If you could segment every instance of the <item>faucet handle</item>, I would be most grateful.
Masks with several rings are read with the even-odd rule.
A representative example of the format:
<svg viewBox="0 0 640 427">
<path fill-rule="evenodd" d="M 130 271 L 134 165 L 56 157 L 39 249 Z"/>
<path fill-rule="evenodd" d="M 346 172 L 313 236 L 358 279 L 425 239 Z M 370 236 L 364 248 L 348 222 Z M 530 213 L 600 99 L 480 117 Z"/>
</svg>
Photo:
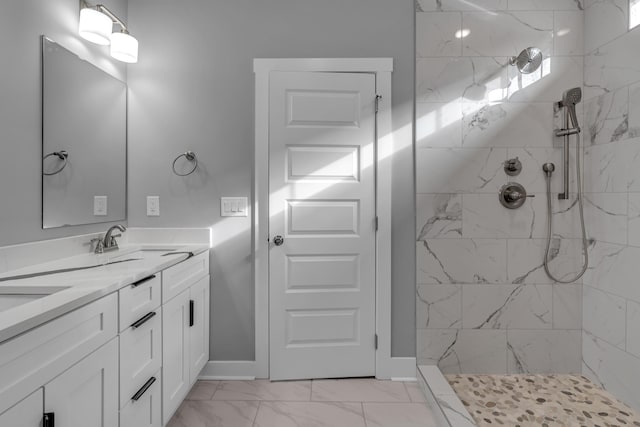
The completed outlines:
<svg viewBox="0 0 640 427">
<path fill-rule="evenodd" d="M 103 239 L 98 237 L 99 238 L 95 238 L 91 239 L 90 244 L 92 245 L 92 249 L 94 253 L 98 254 L 102 254 L 104 251 L 104 243 Z M 94 243 L 95 244 L 95 248 L 93 250 L 93 248 Z"/>
</svg>

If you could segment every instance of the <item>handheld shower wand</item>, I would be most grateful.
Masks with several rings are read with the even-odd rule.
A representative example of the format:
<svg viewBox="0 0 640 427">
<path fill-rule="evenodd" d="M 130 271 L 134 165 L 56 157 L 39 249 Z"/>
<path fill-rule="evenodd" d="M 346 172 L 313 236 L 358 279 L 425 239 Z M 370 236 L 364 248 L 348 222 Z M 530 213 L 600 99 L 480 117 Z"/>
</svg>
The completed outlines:
<svg viewBox="0 0 640 427">
<path fill-rule="evenodd" d="M 582 92 L 581 88 L 574 88 L 564 92 L 562 101 L 557 104 L 558 108 L 565 108 L 571 123 L 572 128 L 569 128 L 569 120 L 566 120 L 565 124 L 565 128 L 557 131 L 555 136 L 567 136 L 575 134 L 579 134 L 581 130 L 578 122 L 576 110 L 576 105 L 582 100 Z"/>
<path fill-rule="evenodd" d="M 559 194 L 558 198 L 562 200 L 569 200 L 569 182 L 570 170 L 569 166 L 570 156 L 570 143 L 569 136 L 574 135 L 579 135 L 581 131 L 577 117 L 576 108 L 576 104 L 580 102 L 582 98 L 582 91 L 580 87 L 570 89 L 564 92 L 562 100 L 555 104 L 556 112 L 560 109 L 564 109 L 564 122 L 563 129 L 557 130 L 555 134 L 558 137 L 564 137 L 564 149 L 563 153 L 564 173 L 564 192 Z M 578 136 L 577 143 L 579 149 L 580 138 Z M 576 153 L 580 152 L 577 149 Z"/>
<path fill-rule="evenodd" d="M 559 283 L 571 283 L 581 278 L 587 270 L 589 264 L 588 251 L 588 242 L 584 217 L 581 171 L 580 150 L 580 130 L 576 112 L 576 104 L 580 102 L 582 98 L 582 90 L 579 88 L 574 88 L 564 92 L 562 101 L 556 104 L 557 108 L 565 108 L 565 114 L 564 129 L 557 131 L 555 135 L 564 137 L 564 192 L 558 195 L 558 199 L 568 199 L 569 187 L 569 143 L 570 135 L 576 135 L 576 151 L 577 197 L 582 233 L 582 240 L 584 263 L 580 272 L 570 279 L 564 280 L 556 278 L 551 272 L 548 265 L 551 248 L 551 242 L 553 235 L 553 218 L 551 184 L 551 179 L 556 166 L 552 163 L 545 163 L 542 168 L 545 174 L 547 186 L 547 200 L 548 216 L 547 239 L 546 251 L 544 257 L 544 268 L 546 273 L 550 278 Z"/>
</svg>

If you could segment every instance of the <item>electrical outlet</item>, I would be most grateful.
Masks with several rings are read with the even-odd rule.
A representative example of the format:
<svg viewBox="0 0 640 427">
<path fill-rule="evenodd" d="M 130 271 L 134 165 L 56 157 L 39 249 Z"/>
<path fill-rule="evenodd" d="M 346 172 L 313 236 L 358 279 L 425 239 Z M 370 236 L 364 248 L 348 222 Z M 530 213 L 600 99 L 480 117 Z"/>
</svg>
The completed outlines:
<svg viewBox="0 0 640 427">
<path fill-rule="evenodd" d="M 94 196 L 94 216 L 107 216 L 107 196 Z"/>
<path fill-rule="evenodd" d="M 221 216 L 226 217 L 248 217 L 248 199 L 245 197 L 221 197 Z"/>
<path fill-rule="evenodd" d="M 147 196 L 147 216 L 160 216 L 159 196 Z"/>
</svg>

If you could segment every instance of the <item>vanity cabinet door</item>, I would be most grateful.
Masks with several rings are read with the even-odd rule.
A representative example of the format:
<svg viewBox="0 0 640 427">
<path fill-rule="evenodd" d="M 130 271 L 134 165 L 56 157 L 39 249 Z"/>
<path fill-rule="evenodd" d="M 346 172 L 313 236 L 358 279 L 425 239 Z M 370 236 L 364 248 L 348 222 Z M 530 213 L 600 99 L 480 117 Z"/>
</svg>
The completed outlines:
<svg viewBox="0 0 640 427">
<path fill-rule="evenodd" d="M 189 288 L 163 305 L 162 311 L 163 361 L 162 373 L 163 423 L 166 425 L 185 397 L 190 387 L 189 372 L 189 313 L 190 303 Z"/>
<path fill-rule="evenodd" d="M 43 417 L 43 391 L 41 387 L 40 389 L 0 415 L 0 426 L 15 427 L 40 427 Z"/>
<path fill-rule="evenodd" d="M 74 427 L 97 427 L 118 426 L 118 339 L 115 338 L 45 385 L 44 390 L 45 413 L 55 413 L 55 426 Z"/>
<path fill-rule="evenodd" d="M 190 310 L 192 310 L 189 329 L 189 352 L 190 362 L 189 366 L 190 378 L 190 384 L 194 383 L 203 368 L 209 359 L 209 296 L 210 292 L 209 279 L 208 275 L 201 279 L 190 288 Z"/>
</svg>

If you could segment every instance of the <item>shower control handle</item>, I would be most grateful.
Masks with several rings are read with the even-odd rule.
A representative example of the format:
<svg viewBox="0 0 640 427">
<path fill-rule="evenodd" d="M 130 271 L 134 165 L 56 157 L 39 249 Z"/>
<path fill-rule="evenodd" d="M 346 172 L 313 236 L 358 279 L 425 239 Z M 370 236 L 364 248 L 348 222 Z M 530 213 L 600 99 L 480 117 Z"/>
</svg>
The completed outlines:
<svg viewBox="0 0 640 427">
<path fill-rule="evenodd" d="M 503 206 L 509 209 L 516 209 L 522 206 L 527 198 L 535 197 L 535 195 L 528 195 L 525 188 L 519 183 L 510 182 L 504 185 L 501 189 L 499 195 L 499 200 Z"/>
<path fill-rule="evenodd" d="M 509 202 L 516 202 L 521 199 L 528 198 L 526 197 L 532 198 L 536 196 L 534 195 L 527 195 L 514 190 L 514 191 L 507 192 L 505 195 L 505 199 Z"/>
</svg>

